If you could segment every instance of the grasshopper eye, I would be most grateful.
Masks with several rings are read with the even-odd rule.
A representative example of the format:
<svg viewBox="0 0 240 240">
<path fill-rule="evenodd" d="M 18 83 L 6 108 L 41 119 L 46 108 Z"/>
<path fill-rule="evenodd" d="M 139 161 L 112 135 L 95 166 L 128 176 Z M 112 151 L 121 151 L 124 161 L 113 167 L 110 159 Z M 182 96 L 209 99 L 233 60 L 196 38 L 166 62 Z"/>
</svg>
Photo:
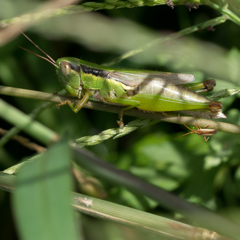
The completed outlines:
<svg viewBox="0 0 240 240">
<path fill-rule="evenodd" d="M 70 64 L 65 61 L 62 61 L 60 64 L 61 72 L 62 70 L 63 75 L 67 76 L 70 75 L 71 71 L 71 67 Z"/>
</svg>

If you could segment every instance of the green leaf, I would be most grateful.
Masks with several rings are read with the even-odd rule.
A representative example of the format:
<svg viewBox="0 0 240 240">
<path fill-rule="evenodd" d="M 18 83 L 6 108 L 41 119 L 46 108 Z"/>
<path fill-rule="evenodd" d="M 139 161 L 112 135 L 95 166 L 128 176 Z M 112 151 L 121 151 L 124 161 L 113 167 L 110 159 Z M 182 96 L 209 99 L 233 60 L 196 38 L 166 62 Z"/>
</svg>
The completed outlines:
<svg viewBox="0 0 240 240">
<path fill-rule="evenodd" d="M 73 214 L 70 203 L 70 193 L 72 184 L 70 174 L 70 152 L 67 141 L 61 141 L 52 147 L 45 153 L 38 157 L 33 161 L 26 163 L 19 171 L 17 176 L 16 189 L 13 195 L 13 203 L 15 211 L 17 225 L 21 239 L 28 240 L 51 240 L 56 239 L 61 240 L 72 239 L 70 240 L 79 239 L 76 232 Z"/>
<path fill-rule="evenodd" d="M 238 86 L 237 88 L 231 89 L 223 89 L 215 93 L 210 97 L 208 98 L 215 101 L 216 101 L 222 98 L 224 98 L 232 96 L 240 92 L 240 88 Z"/>
<path fill-rule="evenodd" d="M 152 166 L 157 171 L 163 171 L 166 173 L 171 175 L 171 177 L 184 178 L 188 175 L 188 171 L 186 166 L 184 157 L 182 155 L 174 145 L 173 141 L 169 141 L 170 138 L 166 135 L 153 134 L 145 137 L 140 140 L 133 146 L 133 150 L 135 158 L 135 161 L 138 166 Z"/>
<path fill-rule="evenodd" d="M 229 63 L 229 74 L 231 81 L 235 82 L 237 84 L 239 83 L 239 79 L 240 71 L 239 67 L 240 59 L 240 53 L 238 49 L 237 48 L 233 48 L 229 51 L 228 55 Z"/>
</svg>

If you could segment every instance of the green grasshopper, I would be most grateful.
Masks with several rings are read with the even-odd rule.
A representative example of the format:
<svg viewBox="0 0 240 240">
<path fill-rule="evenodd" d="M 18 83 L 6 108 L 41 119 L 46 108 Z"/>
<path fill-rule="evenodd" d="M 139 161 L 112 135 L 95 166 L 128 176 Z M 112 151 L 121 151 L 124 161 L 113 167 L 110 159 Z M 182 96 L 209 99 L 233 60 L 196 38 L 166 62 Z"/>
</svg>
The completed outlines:
<svg viewBox="0 0 240 240">
<path fill-rule="evenodd" d="M 149 112 L 160 112 L 181 111 L 190 115 L 199 116 L 207 118 L 227 118 L 221 111 L 222 106 L 222 102 L 214 102 L 194 91 L 205 91 L 212 90 L 215 84 L 215 80 L 209 80 L 202 83 L 190 83 L 195 80 L 194 75 L 188 74 L 182 74 L 153 71 L 144 71 L 133 69 L 129 69 L 125 70 L 106 67 L 72 57 L 64 57 L 57 60 L 56 62 L 26 36 L 24 36 L 44 53 L 48 58 L 37 55 L 45 59 L 55 66 L 58 77 L 65 89 L 73 96 L 79 98 L 78 103 L 73 106 L 70 100 L 63 101 L 57 106 L 68 104 L 75 113 L 79 111 L 89 99 L 100 101 L 109 104 L 123 106 L 119 116 L 120 118 L 119 125 L 123 126 L 122 120 L 125 111 L 134 108 Z"/>
</svg>

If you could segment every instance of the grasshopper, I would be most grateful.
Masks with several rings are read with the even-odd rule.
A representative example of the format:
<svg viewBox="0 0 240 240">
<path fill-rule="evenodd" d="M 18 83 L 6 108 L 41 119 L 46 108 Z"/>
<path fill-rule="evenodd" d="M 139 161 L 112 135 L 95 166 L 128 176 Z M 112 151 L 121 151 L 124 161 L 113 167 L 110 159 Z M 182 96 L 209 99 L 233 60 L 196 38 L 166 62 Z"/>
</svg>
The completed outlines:
<svg viewBox="0 0 240 240">
<path fill-rule="evenodd" d="M 182 136 L 176 138 L 179 138 L 187 135 L 192 133 L 196 133 L 195 134 L 203 136 L 205 141 L 208 141 L 210 137 L 211 136 L 217 133 L 217 130 L 215 129 L 208 129 L 208 126 L 207 126 L 203 129 L 200 127 L 196 126 L 196 131 L 195 129 L 191 129 L 191 128 L 184 124 L 183 125 L 191 131 L 187 133 L 182 135 Z M 205 137 L 208 136 L 208 138 Z"/>
<path fill-rule="evenodd" d="M 189 115 L 200 116 L 207 118 L 227 118 L 221 111 L 222 106 L 222 102 L 214 102 L 194 91 L 207 91 L 212 90 L 215 85 L 215 80 L 209 80 L 202 83 L 192 83 L 195 79 L 194 75 L 189 74 L 173 73 L 154 71 L 145 71 L 134 69 L 121 69 L 111 68 L 82 60 L 77 58 L 69 57 L 64 57 L 55 61 L 34 43 L 24 34 L 24 36 L 45 54 L 47 58 L 34 54 L 48 61 L 55 66 L 58 77 L 61 83 L 68 92 L 71 95 L 79 99 L 76 105 L 73 105 L 70 100 L 66 100 L 57 105 L 58 107 L 62 105 L 68 104 L 72 110 L 76 113 L 80 110 L 89 99 L 100 101 L 109 104 L 119 105 L 123 107 L 119 115 L 120 120 L 118 123 L 123 128 L 123 116 L 125 111 L 134 108 L 144 111 L 151 112 L 163 112 L 180 111 Z"/>
</svg>

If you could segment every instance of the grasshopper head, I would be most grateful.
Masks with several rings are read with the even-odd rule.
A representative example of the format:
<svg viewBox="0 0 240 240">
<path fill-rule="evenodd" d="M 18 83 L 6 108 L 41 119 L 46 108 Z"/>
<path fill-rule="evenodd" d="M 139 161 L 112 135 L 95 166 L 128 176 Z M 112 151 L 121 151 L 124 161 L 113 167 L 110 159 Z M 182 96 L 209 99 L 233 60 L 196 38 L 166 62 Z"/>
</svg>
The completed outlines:
<svg viewBox="0 0 240 240">
<path fill-rule="evenodd" d="M 63 85 L 64 87 L 72 96 L 80 98 L 82 93 L 82 87 L 80 73 L 80 63 L 78 59 L 69 57 L 61 58 L 56 61 L 52 58 L 38 46 L 28 37 L 22 32 L 23 35 L 35 46 L 43 53 L 46 57 L 39 55 L 21 47 L 23 49 L 47 61 L 56 67 L 57 73 L 58 76 L 60 81 Z"/>
<path fill-rule="evenodd" d="M 80 69 L 80 64 L 79 59 L 70 57 L 63 57 L 65 58 L 61 58 L 56 61 L 56 71 L 59 79 L 61 83 L 64 87 L 72 96 L 81 98 L 82 82 L 81 84 Z"/>
</svg>

